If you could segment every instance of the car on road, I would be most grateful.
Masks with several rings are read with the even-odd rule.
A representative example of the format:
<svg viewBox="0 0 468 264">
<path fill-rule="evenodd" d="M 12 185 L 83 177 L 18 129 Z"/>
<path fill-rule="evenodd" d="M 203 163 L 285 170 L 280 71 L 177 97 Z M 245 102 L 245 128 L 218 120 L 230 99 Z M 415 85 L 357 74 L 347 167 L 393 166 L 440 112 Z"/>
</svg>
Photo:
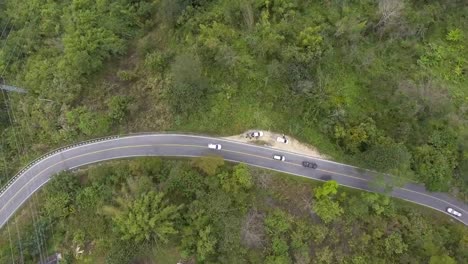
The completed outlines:
<svg viewBox="0 0 468 264">
<path fill-rule="evenodd" d="M 286 137 L 282 136 L 281 137 L 277 137 L 276 141 L 281 143 L 288 144 L 289 141 Z"/>
<path fill-rule="evenodd" d="M 276 154 L 272 156 L 274 157 L 273 158 L 274 160 L 285 161 L 285 156 Z"/>
<path fill-rule="evenodd" d="M 319 166 L 316 163 L 307 161 L 303 161 L 302 164 L 305 167 L 315 169 Z"/>
<path fill-rule="evenodd" d="M 461 217 L 462 215 L 461 213 L 450 207 L 449 206 L 446 210 L 448 213 L 458 217 Z"/>
<path fill-rule="evenodd" d="M 222 147 L 221 144 L 208 144 L 208 148 L 210 149 L 221 150 Z"/>
<path fill-rule="evenodd" d="M 253 131 L 255 132 L 251 132 L 250 135 L 252 137 L 259 137 L 263 136 L 263 132 L 261 131 Z"/>
</svg>

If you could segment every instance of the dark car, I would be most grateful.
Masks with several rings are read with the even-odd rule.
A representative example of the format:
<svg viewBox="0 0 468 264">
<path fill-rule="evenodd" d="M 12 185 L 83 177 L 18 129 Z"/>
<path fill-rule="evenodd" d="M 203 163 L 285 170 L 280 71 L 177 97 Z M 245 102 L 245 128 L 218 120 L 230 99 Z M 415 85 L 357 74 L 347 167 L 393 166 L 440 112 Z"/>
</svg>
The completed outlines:
<svg viewBox="0 0 468 264">
<path fill-rule="evenodd" d="M 319 166 L 317 164 L 313 162 L 303 161 L 302 164 L 303 166 L 309 168 L 315 169 Z"/>
</svg>

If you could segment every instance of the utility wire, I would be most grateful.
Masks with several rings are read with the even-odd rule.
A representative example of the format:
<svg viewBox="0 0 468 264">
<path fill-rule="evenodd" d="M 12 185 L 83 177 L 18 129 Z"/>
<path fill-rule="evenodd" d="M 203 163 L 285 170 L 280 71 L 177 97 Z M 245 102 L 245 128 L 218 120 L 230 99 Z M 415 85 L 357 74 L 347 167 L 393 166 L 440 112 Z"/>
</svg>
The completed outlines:
<svg viewBox="0 0 468 264">
<path fill-rule="evenodd" d="M 38 213 L 37 212 L 37 208 L 35 203 L 37 202 L 36 197 L 34 194 L 32 199 L 29 201 L 30 205 L 30 211 L 33 221 L 34 228 L 38 247 L 40 260 L 45 262 L 46 256 L 47 255 L 42 252 L 47 252 L 46 243 L 46 239 L 44 234 L 40 225 L 38 225 L 39 217 Z M 23 153 L 27 152 L 26 147 L 26 142 L 24 138 L 22 133 L 19 133 L 20 143 L 22 143 L 23 147 L 22 152 Z M 13 122 L 18 123 L 12 105 L 11 107 L 11 113 L 13 118 Z M 11 102 L 11 100 L 9 96 L 9 93 L 6 93 L 8 101 Z M 31 134 L 27 134 L 29 135 L 29 141 L 32 142 Z"/>
<path fill-rule="evenodd" d="M 22 245 L 21 241 L 21 237 L 19 231 L 17 220 L 17 216 L 15 216 L 15 224 L 17 235 L 18 240 L 18 244 L 20 251 L 21 262 L 20 263 L 24 264 L 24 258 Z"/>
<path fill-rule="evenodd" d="M 25 152 L 26 148 L 26 143 L 22 134 L 19 135 L 21 141 L 22 142 L 18 143 L 18 136 L 16 131 L 16 127 L 17 120 L 15 115 L 13 109 L 12 101 L 8 93 L 2 90 L 3 99 L 7 112 L 10 123 L 11 128 L 13 132 L 14 139 L 18 153 L 18 159 L 21 154 Z M 36 237 L 36 241 L 38 248 L 40 260 L 41 262 L 45 261 L 46 256 L 42 253 L 48 249 L 43 250 L 42 245 L 46 246 L 45 245 L 45 240 L 43 244 L 44 235 L 40 227 L 38 227 L 38 223 L 36 219 L 36 215 L 37 211 L 33 209 L 33 204 L 30 204 L 30 211 L 33 222 L 34 229 Z M 17 50 L 17 46 L 14 46 L 6 65 L 3 70 L 1 76 L 3 77 L 7 68 L 8 68 Z M 24 261 L 22 249 L 18 227 L 16 222 L 17 233 L 20 247 L 21 259 Z M 6 24 L 1 34 L 0 38 L 3 38 L 7 28 L 9 24 Z M 8 39 L 11 35 L 9 33 L 5 40 L 3 48 L 6 47 Z M 32 201 L 34 204 L 35 200 Z"/>
</svg>

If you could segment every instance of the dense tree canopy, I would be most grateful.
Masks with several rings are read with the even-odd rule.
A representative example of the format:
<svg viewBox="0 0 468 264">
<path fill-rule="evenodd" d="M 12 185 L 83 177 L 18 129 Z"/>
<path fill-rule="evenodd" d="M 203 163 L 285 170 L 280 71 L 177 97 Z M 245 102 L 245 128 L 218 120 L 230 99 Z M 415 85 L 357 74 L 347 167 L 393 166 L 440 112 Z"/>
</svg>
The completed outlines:
<svg viewBox="0 0 468 264">
<path fill-rule="evenodd" d="M 168 241 L 168 236 L 178 233 L 174 226 L 174 220 L 179 217 L 178 212 L 180 206 L 167 205 L 167 203 L 164 199 L 164 193 L 149 192 L 144 194 L 143 194 L 134 201 L 127 201 L 121 205 L 123 208 L 114 209 L 113 212 L 114 215 L 113 219 L 116 227 L 122 235 L 122 240 L 133 240 L 136 242 L 141 242 L 145 240 L 150 241 L 155 241 L 165 243 Z"/>
<path fill-rule="evenodd" d="M 1 128 L 7 135 L 16 133 L 35 146 L 29 150 L 15 150 L 14 137 L 7 137 L 3 148 L 12 168 L 18 165 L 15 155 L 35 155 L 51 144 L 57 145 L 77 139 L 128 131 L 173 129 L 233 134 L 256 126 L 290 133 L 316 146 L 322 151 L 338 159 L 423 182 L 431 190 L 466 190 L 466 177 L 460 171 L 467 162 L 467 98 L 466 5 L 461 1 L 408 2 L 404 1 L 361 1 L 354 3 L 323 3 L 297 0 L 193 1 L 146 0 L 90 1 L 23 1 L 3 0 L 0 24 L 5 30 L 1 37 L 0 70 L 5 81 L 28 90 L 30 94 L 12 98 L 18 132 L 14 131 L 2 111 L 0 115 Z"/>
<path fill-rule="evenodd" d="M 253 128 L 267 129 L 289 134 L 313 145 L 333 159 L 424 183 L 431 191 L 449 191 L 466 200 L 468 188 L 468 91 L 467 67 L 468 7 L 464 0 L 405 1 L 401 0 L 325 1 L 284 0 L 32 0 L 26 1 L 0 0 L 0 82 L 27 89 L 27 94 L 9 93 L 0 104 L 0 183 L 6 182 L 20 166 L 52 148 L 92 137 L 132 132 L 171 130 L 231 135 Z M 167 262 L 176 262 L 183 258 L 205 263 L 307 263 L 313 261 L 327 263 L 468 263 L 466 230 L 397 203 L 385 196 L 374 194 L 353 194 L 331 182 L 304 191 L 297 185 L 268 177 L 261 173 L 256 177 L 243 165 L 233 167 L 214 156 L 186 163 L 173 161 L 166 163 L 149 159 L 128 164 L 94 168 L 81 178 L 60 176 L 41 197 L 40 221 L 32 221 L 10 249 L 6 234 L 0 235 L 0 263 L 21 262 L 19 245 L 24 246 L 26 262 L 36 262 L 42 252 L 37 248 L 60 244 L 71 262 L 76 257 L 70 249 L 78 245 L 97 253 L 84 256 L 83 262 L 100 263 L 106 254 L 108 263 L 144 262 L 135 256 L 149 253 L 153 246 L 145 240 L 169 240 L 164 247 L 177 248 L 184 256 Z M 101 214 L 105 205 L 112 205 L 122 212 L 119 217 Z M 165 221 L 156 222 L 154 210 L 170 208 Z M 139 227 L 135 215 L 149 224 Z M 114 197 L 127 202 L 120 208 Z M 38 230 L 53 237 L 44 240 Z"/>
<path fill-rule="evenodd" d="M 312 181 L 252 168 L 242 164 L 237 165 L 225 164 L 218 167 L 215 174 L 209 175 L 202 171 L 193 162 L 143 158 L 129 161 L 117 161 L 74 172 L 58 175 L 24 209 L 15 222 L 9 222 L 10 237 L 6 228 L 0 230 L 0 263 L 37 262 L 41 257 L 60 251 L 68 263 L 131 263 L 139 261 L 189 262 L 202 263 L 387 263 L 467 263 L 468 234 L 465 226 L 453 222 L 436 212 L 373 193 L 360 193 L 339 186 L 333 181 L 319 184 Z M 77 255 L 77 246 L 84 252 Z"/>
</svg>

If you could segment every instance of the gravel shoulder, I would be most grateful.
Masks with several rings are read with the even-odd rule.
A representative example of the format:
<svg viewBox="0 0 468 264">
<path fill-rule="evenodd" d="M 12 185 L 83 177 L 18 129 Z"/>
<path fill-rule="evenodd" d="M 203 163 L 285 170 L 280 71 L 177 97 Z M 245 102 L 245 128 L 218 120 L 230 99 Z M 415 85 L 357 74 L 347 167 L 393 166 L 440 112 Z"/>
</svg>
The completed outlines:
<svg viewBox="0 0 468 264">
<path fill-rule="evenodd" d="M 268 131 L 261 131 L 264 133 L 262 137 L 256 138 L 251 138 L 246 135 L 254 130 L 249 130 L 242 134 L 225 137 L 227 139 L 246 143 L 258 145 L 263 145 L 271 147 L 276 149 L 288 151 L 310 156 L 323 159 L 331 159 L 325 155 L 320 153 L 315 147 L 302 143 L 295 139 L 289 136 L 285 135 L 284 136 L 290 141 L 286 144 L 278 141 L 276 139 L 284 135 Z"/>
</svg>

